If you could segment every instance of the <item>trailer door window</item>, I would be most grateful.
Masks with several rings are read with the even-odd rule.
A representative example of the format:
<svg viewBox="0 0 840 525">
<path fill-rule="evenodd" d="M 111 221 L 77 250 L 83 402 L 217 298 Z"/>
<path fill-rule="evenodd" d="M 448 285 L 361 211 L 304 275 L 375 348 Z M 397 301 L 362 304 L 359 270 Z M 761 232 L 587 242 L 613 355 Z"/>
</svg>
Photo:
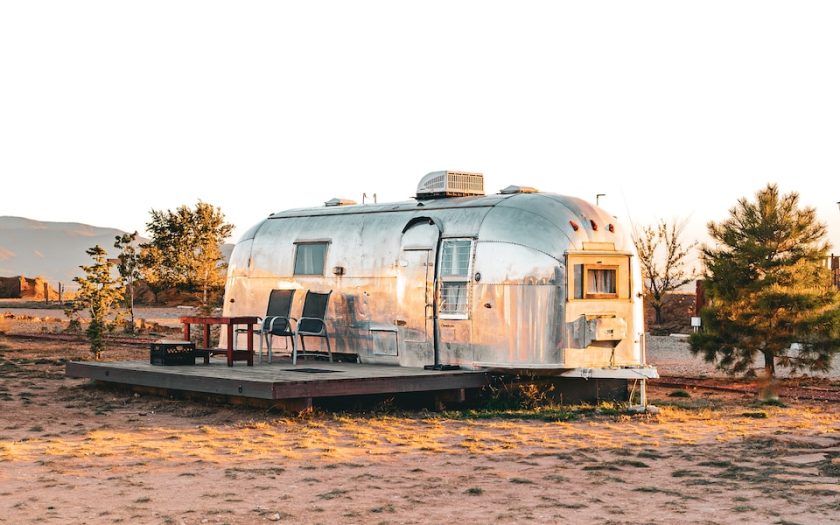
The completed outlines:
<svg viewBox="0 0 840 525">
<path fill-rule="evenodd" d="M 296 243 L 296 249 L 294 275 L 324 275 L 325 258 L 328 244 L 327 242 L 313 242 L 311 243 Z"/>
<path fill-rule="evenodd" d="M 449 239 L 442 242 L 441 251 L 439 276 L 441 281 L 440 308 L 441 315 L 450 318 L 466 318 L 468 313 L 470 274 L 472 255 L 472 240 L 466 239 Z"/>
</svg>

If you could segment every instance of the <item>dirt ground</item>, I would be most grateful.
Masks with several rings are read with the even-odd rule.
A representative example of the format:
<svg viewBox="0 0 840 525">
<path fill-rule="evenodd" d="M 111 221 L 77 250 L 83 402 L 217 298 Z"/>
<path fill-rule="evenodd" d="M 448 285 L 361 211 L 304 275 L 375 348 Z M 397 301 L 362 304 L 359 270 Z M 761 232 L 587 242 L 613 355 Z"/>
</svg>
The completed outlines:
<svg viewBox="0 0 840 525">
<path fill-rule="evenodd" d="M 243 524 L 265 522 L 306 523 L 473 523 L 724 524 L 731 523 L 824 524 L 840 522 L 840 404 L 783 400 L 784 406 L 758 405 L 751 396 L 722 392 L 652 388 L 648 396 L 662 410 L 656 415 L 627 415 L 615 405 L 569 407 L 564 412 L 396 412 L 378 411 L 347 413 L 321 412 L 299 417 L 281 416 L 262 409 L 174 400 L 91 386 L 84 381 L 64 378 L 64 361 L 88 357 L 84 341 L 5 320 L 0 331 L 0 389 L 0 523 L 102 523 Z M 109 349 L 107 359 L 147 358 L 146 344 L 124 342 Z"/>
</svg>

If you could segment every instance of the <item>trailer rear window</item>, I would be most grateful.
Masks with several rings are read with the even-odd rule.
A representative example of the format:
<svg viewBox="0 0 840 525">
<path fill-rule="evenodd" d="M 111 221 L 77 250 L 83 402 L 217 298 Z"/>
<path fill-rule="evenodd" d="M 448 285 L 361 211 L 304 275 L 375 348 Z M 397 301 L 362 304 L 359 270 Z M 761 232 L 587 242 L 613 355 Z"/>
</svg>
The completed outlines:
<svg viewBox="0 0 840 525">
<path fill-rule="evenodd" d="M 313 242 L 311 243 L 296 243 L 296 250 L 294 272 L 295 275 L 324 275 L 325 260 L 327 249 L 329 243 L 325 242 Z"/>
<path fill-rule="evenodd" d="M 569 276 L 570 298 L 578 300 L 595 299 L 613 299 L 629 297 L 628 259 L 621 260 L 616 257 L 604 257 L 605 261 L 599 261 L 591 263 L 577 263 L 572 259 L 572 271 Z M 580 260 L 582 256 L 574 256 L 574 258 Z M 616 261 L 621 264 L 609 264 Z"/>
<path fill-rule="evenodd" d="M 587 268 L 586 279 L 586 298 L 612 298 L 617 297 L 616 284 L 616 280 L 617 268 Z"/>
</svg>

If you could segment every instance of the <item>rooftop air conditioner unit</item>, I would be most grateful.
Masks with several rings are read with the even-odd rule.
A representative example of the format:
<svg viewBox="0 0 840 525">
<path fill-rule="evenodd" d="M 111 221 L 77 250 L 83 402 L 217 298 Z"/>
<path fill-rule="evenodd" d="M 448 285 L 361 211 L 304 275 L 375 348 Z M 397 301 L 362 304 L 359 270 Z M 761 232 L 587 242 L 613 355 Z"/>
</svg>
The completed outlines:
<svg viewBox="0 0 840 525">
<path fill-rule="evenodd" d="M 476 173 L 449 171 L 438 171 L 429 173 L 422 178 L 417 188 L 416 198 L 420 200 L 451 197 L 478 196 L 485 195 L 482 173 Z"/>
</svg>

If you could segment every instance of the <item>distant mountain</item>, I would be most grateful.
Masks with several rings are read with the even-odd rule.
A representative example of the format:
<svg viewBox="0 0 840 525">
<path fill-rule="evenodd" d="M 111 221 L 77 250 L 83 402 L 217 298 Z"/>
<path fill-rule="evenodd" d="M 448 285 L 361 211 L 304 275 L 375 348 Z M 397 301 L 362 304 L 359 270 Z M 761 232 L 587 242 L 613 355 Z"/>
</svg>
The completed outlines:
<svg viewBox="0 0 840 525">
<path fill-rule="evenodd" d="M 103 246 L 112 257 L 116 257 L 116 250 L 113 246 L 116 236 L 126 233 L 119 229 L 93 226 L 79 223 L 37 221 L 20 217 L 0 216 L 0 276 L 10 276 L 23 275 L 30 277 L 42 276 L 55 286 L 57 282 L 63 282 L 69 289 L 73 287 L 72 279 L 82 273 L 78 266 L 91 263 L 85 251 L 96 244 Z M 229 258 L 233 245 L 225 244 L 222 250 L 224 257 Z"/>
</svg>

